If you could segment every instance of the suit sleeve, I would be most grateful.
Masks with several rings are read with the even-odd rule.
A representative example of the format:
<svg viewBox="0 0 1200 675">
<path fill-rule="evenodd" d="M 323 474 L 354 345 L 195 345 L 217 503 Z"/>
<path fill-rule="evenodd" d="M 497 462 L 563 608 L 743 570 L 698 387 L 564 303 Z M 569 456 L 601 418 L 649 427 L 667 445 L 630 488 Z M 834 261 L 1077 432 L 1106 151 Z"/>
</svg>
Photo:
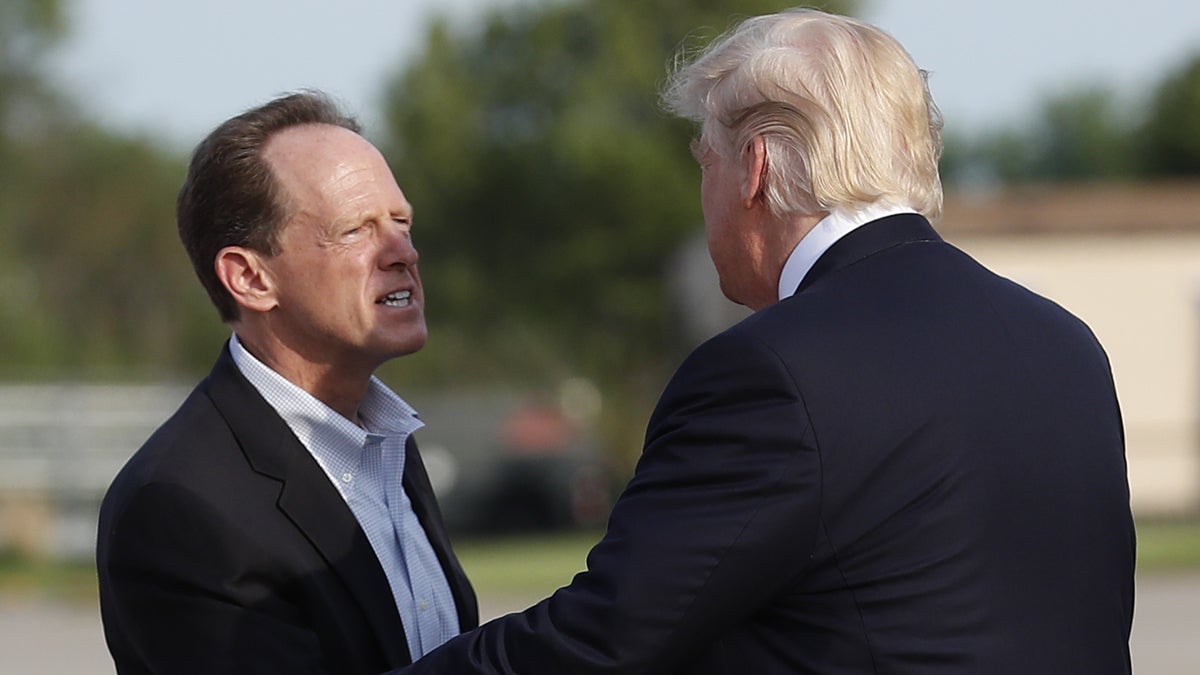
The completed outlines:
<svg viewBox="0 0 1200 675">
<path fill-rule="evenodd" d="M 820 466 L 799 390 L 779 356 L 754 338 L 725 334 L 705 343 L 684 362 L 664 393 L 650 422 L 643 454 L 631 481 L 613 509 L 605 538 L 589 553 L 587 569 L 554 595 L 522 613 L 509 615 L 458 637 L 401 673 L 513 673 L 634 674 L 672 672 L 711 647 L 722 633 L 762 610 L 798 580 L 812 551 L 818 517 Z"/>
<path fill-rule="evenodd" d="M 125 638 L 120 649 L 134 652 L 119 655 L 121 664 L 140 664 L 139 673 L 322 673 L 320 643 L 297 608 L 268 587 L 266 580 L 253 578 L 262 572 L 263 560 L 251 562 L 258 549 L 246 523 L 232 523 L 210 506 L 177 485 L 150 484 L 138 490 L 110 527 L 108 551 L 100 568 L 101 590 L 105 603 L 105 623 L 116 622 Z"/>
</svg>

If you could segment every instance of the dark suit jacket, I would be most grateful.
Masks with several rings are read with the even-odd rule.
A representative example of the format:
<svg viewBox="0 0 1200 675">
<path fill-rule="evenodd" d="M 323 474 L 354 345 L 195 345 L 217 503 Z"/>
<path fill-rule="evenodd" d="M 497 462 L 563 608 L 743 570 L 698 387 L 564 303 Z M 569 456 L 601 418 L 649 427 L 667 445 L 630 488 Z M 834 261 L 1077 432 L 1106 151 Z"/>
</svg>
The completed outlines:
<svg viewBox="0 0 1200 675">
<path fill-rule="evenodd" d="M 410 663 L 404 631 L 386 576 L 357 520 L 323 471 L 282 420 L 238 370 L 226 346 L 211 373 L 132 458 L 111 485 L 101 508 L 97 556 L 101 610 L 108 645 L 120 673 L 375 673 Z M 420 455 L 410 439 L 403 483 L 447 576 L 463 630 L 479 625 L 475 596 L 450 547 Z"/>
<path fill-rule="evenodd" d="M 650 420 L 643 456 L 584 572 L 545 602 L 456 638 L 404 673 L 638 674 L 661 673 L 736 675 L 902 673 L 1089 674 L 1128 673 L 1133 596 L 1134 543 L 1120 415 L 1106 356 L 1087 326 L 1055 304 L 989 272 L 940 238 L 919 215 L 898 215 L 870 223 L 841 239 L 820 258 L 794 296 L 770 306 L 707 342 L 688 357 L 667 386 Z"/>
</svg>

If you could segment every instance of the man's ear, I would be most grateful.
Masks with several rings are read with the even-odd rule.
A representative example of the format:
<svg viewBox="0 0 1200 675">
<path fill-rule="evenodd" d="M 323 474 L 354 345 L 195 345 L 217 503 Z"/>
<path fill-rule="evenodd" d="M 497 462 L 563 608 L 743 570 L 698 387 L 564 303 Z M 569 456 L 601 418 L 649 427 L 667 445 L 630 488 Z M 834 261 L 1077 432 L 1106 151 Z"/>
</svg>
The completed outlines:
<svg viewBox="0 0 1200 675">
<path fill-rule="evenodd" d="M 277 305 L 273 280 L 264 262 L 262 254 L 254 250 L 238 246 L 228 246 L 218 252 L 214 263 L 217 276 L 239 306 L 255 312 L 267 312 Z"/>
<path fill-rule="evenodd" d="M 746 178 L 741 196 L 745 208 L 750 208 L 762 195 L 765 188 L 767 167 L 765 140 L 762 135 L 755 135 L 748 142 L 743 160 L 746 173 Z"/>
</svg>

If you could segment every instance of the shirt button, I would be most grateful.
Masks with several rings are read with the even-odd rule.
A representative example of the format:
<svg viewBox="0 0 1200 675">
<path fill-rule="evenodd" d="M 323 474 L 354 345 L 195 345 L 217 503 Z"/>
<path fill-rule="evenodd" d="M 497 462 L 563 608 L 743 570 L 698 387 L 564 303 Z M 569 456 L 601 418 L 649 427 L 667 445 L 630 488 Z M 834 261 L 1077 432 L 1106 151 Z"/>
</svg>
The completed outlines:
<svg viewBox="0 0 1200 675">
<path fill-rule="evenodd" d="M 418 606 L 421 611 L 426 611 L 429 607 L 429 603 L 425 600 L 419 600 Z"/>
<path fill-rule="evenodd" d="M 347 472 L 342 475 L 343 482 L 348 483 L 352 482 L 354 477 L 351 473 Z"/>
</svg>

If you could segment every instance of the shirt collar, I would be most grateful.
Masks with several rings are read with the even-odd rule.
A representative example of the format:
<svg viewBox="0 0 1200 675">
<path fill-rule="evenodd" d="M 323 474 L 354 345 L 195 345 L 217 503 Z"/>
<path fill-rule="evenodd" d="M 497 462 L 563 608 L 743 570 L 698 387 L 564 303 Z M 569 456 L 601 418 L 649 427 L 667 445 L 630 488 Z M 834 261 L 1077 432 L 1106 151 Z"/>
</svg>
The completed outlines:
<svg viewBox="0 0 1200 675">
<path fill-rule="evenodd" d="M 897 205 L 884 201 L 878 201 L 855 209 L 835 208 L 814 226 L 812 230 L 803 237 L 790 254 L 782 270 L 778 286 L 778 296 L 780 300 L 792 295 L 820 256 L 842 237 L 866 223 L 888 216 L 904 213 L 916 213 L 915 209 L 905 205 Z"/>
<path fill-rule="evenodd" d="M 384 436 L 410 434 L 424 426 L 416 410 L 374 376 L 370 379 L 367 390 L 359 407 L 359 415 L 366 429 L 358 426 L 260 361 L 241 345 L 235 332 L 230 339 L 230 352 L 240 371 L 280 415 L 298 437 L 339 445 L 348 443 L 355 447 L 363 447 L 369 434 Z"/>
</svg>

